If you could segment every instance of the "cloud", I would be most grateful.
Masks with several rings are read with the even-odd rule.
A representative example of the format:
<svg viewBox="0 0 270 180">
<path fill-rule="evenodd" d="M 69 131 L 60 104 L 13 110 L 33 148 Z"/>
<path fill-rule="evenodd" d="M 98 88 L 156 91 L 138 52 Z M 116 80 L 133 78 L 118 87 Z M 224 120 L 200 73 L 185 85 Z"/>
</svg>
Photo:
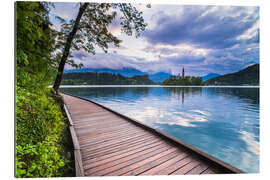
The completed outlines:
<svg viewBox="0 0 270 180">
<path fill-rule="evenodd" d="M 201 76 L 209 73 L 216 73 L 223 74 L 238 71 L 250 64 L 259 63 L 259 36 L 260 32 L 259 25 L 259 7 L 210 6 L 155 5 L 154 5 L 150 9 L 146 9 L 144 13 L 145 19 L 149 25 L 147 30 L 143 33 L 141 38 L 137 39 L 121 34 L 120 20 L 117 17 L 108 28 L 111 32 L 124 42 L 118 47 L 109 44 L 109 50 L 107 54 L 97 48 L 96 55 L 92 55 L 82 50 L 76 52 L 72 52 L 76 63 L 83 63 L 85 67 L 94 68 L 109 68 L 113 69 L 134 68 L 146 72 L 153 73 L 161 71 L 176 74 L 180 73 L 184 65 L 187 75 Z M 77 11 L 74 4 L 68 3 L 58 3 L 55 10 L 50 14 L 52 18 L 56 15 L 67 18 L 71 18 Z M 60 24 L 53 23 L 55 29 Z M 69 69 L 71 68 L 68 64 L 65 68 Z"/>
<path fill-rule="evenodd" d="M 192 61 L 193 67 L 196 63 L 198 65 L 202 63 L 205 59 L 205 57 L 200 55 L 198 56 L 191 55 L 193 56 L 181 56 L 183 55 L 165 58 L 158 61 L 146 61 L 141 58 L 126 56 L 115 53 L 108 53 L 106 54 L 102 53 L 98 53 L 94 55 L 91 55 L 86 52 L 82 50 L 81 51 L 73 52 L 73 56 L 76 63 L 83 63 L 85 68 L 104 68 L 115 69 L 130 68 L 134 68 L 139 70 L 143 72 L 154 73 L 162 71 L 162 72 L 166 72 L 175 74 L 179 73 L 183 66 L 188 67 Z M 72 69 L 68 64 L 64 69 Z"/>
<path fill-rule="evenodd" d="M 184 6 L 182 13 L 176 14 L 173 16 L 168 15 L 165 13 L 160 13 L 159 19 L 157 20 L 157 24 L 155 28 L 149 29 L 144 33 L 144 37 L 152 44 L 165 44 L 176 45 L 182 43 L 189 43 L 201 48 L 219 49 L 232 47 L 235 45 L 243 43 L 244 40 L 238 39 L 238 37 L 245 33 L 248 29 L 252 28 L 257 21 L 259 17 L 258 13 L 259 9 L 255 7 L 248 11 L 252 11 L 252 13 L 248 13 L 246 7 L 229 7 L 207 6 Z M 255 36 L 255 41 L 246 41 L 246 43 L 251 43 L 256 42 L 257 38 Z M 234 16 L 230 16 L 231 12 Z"/>
</svg>

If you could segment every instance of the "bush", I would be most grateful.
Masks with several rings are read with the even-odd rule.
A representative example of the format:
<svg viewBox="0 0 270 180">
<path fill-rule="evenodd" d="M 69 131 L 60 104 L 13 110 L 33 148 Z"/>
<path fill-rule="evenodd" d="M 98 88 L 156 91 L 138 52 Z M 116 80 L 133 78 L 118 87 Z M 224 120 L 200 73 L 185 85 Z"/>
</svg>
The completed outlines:
<svg viewBox="0 0 270 180">
<path fill-rule="evenodd" d="M 68 128 L 66 123 L 67 119 L 63 116 L 60 105 L 56 101 L 51 95 L 49 88 L 38 90 L 31 92 L 17 86 L 16 103 L 16 177 L 46 177 L 65 176 L 69 175 L 72 168 L 70 164 L 71 160 L 67 159 L 65 146 L 69 143 L 67 137 Z"/>
<path fill-rule="evenodd" d="M 57 32 L 50 27 L 49 16 L 49 3 L 45 2 L 22 2 L 16 2 L 15 10 L 16 8 L 16 177 L 42 177 L 65 176 L 74 176 L 73 169 L 71 162 L 72 157 L 68 156 L 68 152 L 71 148 L 72 144 L 66 120 L 61 110 L 61 102 L 56 99 L 52 95 L 48 86 L 57 72 L 58 60 L 55 54 L 55 40 Z"/>
</svg>

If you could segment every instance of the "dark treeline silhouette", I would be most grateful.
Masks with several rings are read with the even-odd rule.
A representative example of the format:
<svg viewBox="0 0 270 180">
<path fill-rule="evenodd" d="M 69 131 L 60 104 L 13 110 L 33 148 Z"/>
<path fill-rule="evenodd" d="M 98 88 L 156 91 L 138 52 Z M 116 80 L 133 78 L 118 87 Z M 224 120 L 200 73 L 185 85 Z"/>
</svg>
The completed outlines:
<svg viewBox="0 0 270 180">
<path fill-rule="evenodd" d="M 193 77 L 187 76 L 183 78 L 182 77 L 178 78 L 177 76 L 171 76 L 171 77 L 167 79 L 162 82 L 162 85 L 204 85 L 204 84 L 201 77 L 197 77 L 191 76 Z"/>
<path fill-rule="evenodd" d="M 147 85 L 156 84 L 151 80 L 149 79 L 148 75 L 136 75 L 132 77 L 126 77 L 119 74 L 103 73 L 92 72 L 88 72 L 86 73 L 67 73 L 63 75 L 62 85 Z"/>
<path fill-rule="evenodd" d="M 104 87 L 93 87 L 89 88 L 62 88 L 61 91 L 62 92 L 71 94 L 79 96 L 85 98 L 91 98 L 89 99 L 96 98 L 100 98 L 98 99 L 107 98 L 111 98 L 124 97 L 122 98 L 128 97 L 132 97 L 132 99 L 135 99 L 144 97 L 148 95 L 149 93 L 150 88 L 148 87 L 108 87 L 110 88 Z"/>
<path fill-rule="evenodd" d="M 250 66 L 238 72 L 234 73 L 228 74 L 211 79 L 206 82 L 208 86 L 209 85 L 259 85 L 259 64 L 255 64 L 255 65 Z"/>
</svg>

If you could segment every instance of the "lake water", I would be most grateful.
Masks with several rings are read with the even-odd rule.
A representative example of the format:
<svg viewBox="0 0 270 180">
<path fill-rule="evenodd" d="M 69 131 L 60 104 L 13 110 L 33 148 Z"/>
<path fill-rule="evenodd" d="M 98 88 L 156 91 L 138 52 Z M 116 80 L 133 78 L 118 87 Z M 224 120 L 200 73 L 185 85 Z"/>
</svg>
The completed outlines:
<svg viewBox="0 0 270 180">
<path fill-rule="evenodd" d="M 92 100 L 103 105 L 160 130 L 185 142 L 246 172 L 255 173 L 259 173 L 259 88 L 243 87 L 172 87 L 138 86 L 97 86 L 93 87 L 61 88 L 61 91 Z"/>
</svg>

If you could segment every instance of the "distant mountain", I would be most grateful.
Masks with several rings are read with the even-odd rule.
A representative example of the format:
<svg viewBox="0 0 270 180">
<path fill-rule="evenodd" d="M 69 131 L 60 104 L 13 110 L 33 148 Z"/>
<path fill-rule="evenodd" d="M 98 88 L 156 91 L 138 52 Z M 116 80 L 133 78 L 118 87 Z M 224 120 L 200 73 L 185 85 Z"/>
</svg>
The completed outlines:
<svg viewBox="0 0 270 180">
<path fill-rule="evenodd" d="M 213 78 L 215 78 L 219 76 L 220 76 L 220 74 L 214 73 L 210 73 L 204 76 L 202 76 L 202 79 L 204 82 Z"/>
<path fill-rule="evenodd" d="M 149 79 L 150 79 L 155 82 L 162 82 L 166 79 L 172 76 L 171 74 L 163 72 L 159 72 L 154 74 L 149 75 Z"/>
<path fill-rule="evenodd" d="M 104 73 L 119 74 L 126 77 L 132 77 L 136 75 L 149 75 L 149 79 L 155 82 L 161 82 L 163 81 L 171 76 L 171 74 L 163 72 L 160 72 L 152 74 L 146 73 L 139 70 L 133 68 L 129 68 L 117 69 L 116 70 L 107 68 L 93 69 L 95 68 L 81 68 L 83 69 L 79 69 L 65 70 L 64 73 L 80 73 L 93 72 Z"/>
<path fill-rule="evenodd" d="M 211 79 L 207 81 L 206 81 L 208 85 L 259 85 L 259 64 L 254 64 L 240 71 L 235 73 L 227 74 Z"/>
<path fill-rule="evenodd" d="M 131 77 L 135 75 L 144 75 L 148 73 L 145 73 L 133 68 L 126 68 L 114 70 L 115 69 L 103 68 L 98 69 L 90 68 L 83 68 L 81 69 L 75 69 L 69 70 L 65 70 L 64 73 L 71 73 L 80 72 L 78 73 L 85 72 L 91 72 L 106 73 L 117 74 L 121 74 L 123 76 L 127 77 Z"/>
</svg>

